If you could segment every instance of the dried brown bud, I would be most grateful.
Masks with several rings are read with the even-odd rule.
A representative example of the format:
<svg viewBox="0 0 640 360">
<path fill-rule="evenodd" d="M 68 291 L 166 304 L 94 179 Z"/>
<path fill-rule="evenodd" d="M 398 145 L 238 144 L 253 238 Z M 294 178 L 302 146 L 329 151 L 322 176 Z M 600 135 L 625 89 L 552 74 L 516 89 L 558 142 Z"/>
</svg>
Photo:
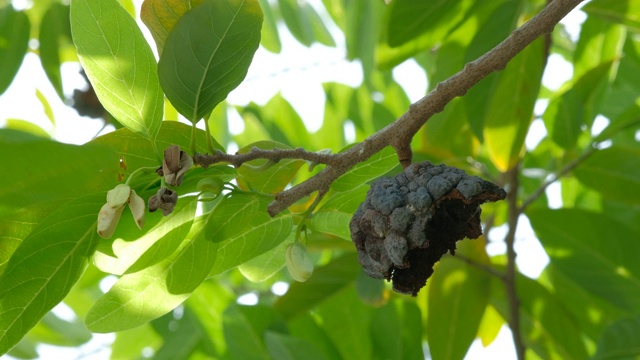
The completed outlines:
<svg viewBox="0 0 640 360">
<path fill-rule="evenodd" d="M 180 150 L 179 146 L 175 145 L 172 145 L 164 151 L 164 158 L 161 172 L 157 171 L 159 175 L 160 173 L 165 177 L 165 181 L 172 186 L 177 186 L 181 185 L 184 175 L 193 164 L 190 156 L 185 152 Z"/>
<path fill-rule="evenodd" d="M 160 208 L 164 216 L 170 215 L 174 208 L 177 203 L 178 197 L 176 192 L 170 189 L 164 187 L 159 189 L 155 196 L 150 197 L 148 201 L 149 211 L 154 212 L 159 208 Z"/>
</svg>

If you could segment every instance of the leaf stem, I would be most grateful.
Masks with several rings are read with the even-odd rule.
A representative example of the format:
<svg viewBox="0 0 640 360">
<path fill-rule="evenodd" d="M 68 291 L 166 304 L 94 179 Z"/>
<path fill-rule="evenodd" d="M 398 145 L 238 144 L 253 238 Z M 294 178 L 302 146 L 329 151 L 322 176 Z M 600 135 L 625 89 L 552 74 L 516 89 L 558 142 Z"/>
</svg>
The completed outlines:
<svg viewBox="0 0 640 360">
<path fill-rule="evenodd" d="M 209 122 L 209 118 L 212 114 L 210 112 L 204 119 L 206 137 L 207 139 L 207 146 L 208 150 L 211 154 L 215 153 L 216 150 L 213 145 L 211 131 L 210 133 Z M 195 151 L 193 153 L 195 156 Z"/>
<path fill-rule="evenodd" d="M 190 148 L 192 156 L 195 156 L 196 154 L 196 128 L 197 130 L 195 123 L 192 123 L 191 131 Z"/>
</svg>

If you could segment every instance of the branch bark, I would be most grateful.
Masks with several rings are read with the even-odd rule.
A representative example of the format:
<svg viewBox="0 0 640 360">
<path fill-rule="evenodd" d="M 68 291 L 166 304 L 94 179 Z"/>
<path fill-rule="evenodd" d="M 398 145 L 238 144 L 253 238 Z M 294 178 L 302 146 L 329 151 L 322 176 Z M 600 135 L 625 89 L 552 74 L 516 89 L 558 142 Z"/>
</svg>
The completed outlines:
<svg viewBox="0 0 640 360">
<path fill-rule="evenodd" d="M 502 42 L 481 57 L 465 65 L 463 69 L 438 85 L 424 97 L 415 103 L 397 120 L 348 150 L 338 154 L 334 154 L 318 162 L 328 164 L 325 169 L 313 177 L 291 188 L 278 193 L 268 208 L 269 215 L 274 216 L 305 196 L 315 191 L 328 189 L 332 182 L 357 164 L 364 161 L 387 146 L 394 146 L 404 167 L 411 162 L 411 154 L 407 150 L 413 137 L 429 118 L 442 111 L 447 104 L 456 97 L 464 95 L 474 85 L 493 72 L 504 69 L 508 62 L 538 37 L 550 33 L 556 24 L 584 0 L 553 0 L 543 10 L 522 26 L 514 31 Z M 241 163 L 241 154 L 223 156 L 215 154 L 220 160 L 234 164 Z M 280 150 L 277 159 L 293 157 L 309 160 L 311 153 L 285 154 Z M 197 155 L 193 163 L 200 163 L 205 155 Z M 269 158 L 268 150 L 262 150 L 265 158 Z M 209 159 L 208 164 L 214 163 Z"/>
<path fill-rule="evenodd" d="M 509 317 L 508 321 L 510 326 L 518 360 L 525 360 L 525 349 L 521 334 L 520 323 L 520 301 L 517 292 L 516 282 L 517 272 L 516 268 L 515 235 L 520 214 L 517 202 L 517 195 L 519 188 L 519 180 L 518 176 L 519 170 L 519 164 L 506 172 L 509 185 L 509 189 L 506 200 L 508 204 L 508 232 L 505 238 L 507 249 L 507 266 L 503 280 L 505 287 L 509 308 Z"/>
</svg>

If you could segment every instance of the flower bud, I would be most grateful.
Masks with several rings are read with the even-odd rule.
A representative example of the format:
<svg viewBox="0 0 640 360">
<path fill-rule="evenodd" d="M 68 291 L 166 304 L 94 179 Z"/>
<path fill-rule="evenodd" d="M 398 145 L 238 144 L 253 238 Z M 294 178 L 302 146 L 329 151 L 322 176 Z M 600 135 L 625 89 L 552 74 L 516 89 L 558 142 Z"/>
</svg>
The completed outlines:
<svg viewBox="0 0 640 360">
<path fill-rule="evenodd" d="M 307 255 L 306 247 L 302 243 L 296 242 L 287 247 L 285 256 L 287 269 L 293 279 L 300 282 L 304 282 L 310 278 L 313 272 L 313 265 Z"/>
<path fill-rule="evenodd" d="M 123 206 L 128 200 L 130 196 L 131 189 L 128 185 L 124 184 L 119 184 L 107 193 L 107 204 L 113 208 L 118 208 Z"/>
<path fill-rule="evenodd" d="M 99 213 L 98 220 L 97 231 L 100 237 L 106 239 L 110 238 L 113 234 L 120 218 L 122 212 L 124 208 L 124 205 L 116 208 L 112 207 L 109 203 L 104 204 Z"/>
<path fill-rule="evenodd" d="M 177 202 L 178 198 L 176 192 L 170 189 L 162 187 L 158 191 L 154 196 L 150 197 L 148 201 L 149 211 L 153 212 L 160 208 L 164 216 L 169 215 L 173 210 Z"/>
<path fill-rule="evenodd" d="M 139 229 L 142 229 L 145 219 L 145 208 L 146 210 L 145 201 L 133 190 L 131 190 L 131 194 L 129 200 L 129 206 L 135 221 Z"/>
<path fill-rule="evenodd" d="M 172 145 L 164 151 L 164 158 L 161 172 L 168 184 L 173 186 L 177 186 L 181 185 L 182 180 L 185 174 L 193 164 L 191 157 L 185 152 L 180 150 L 179 146 L 175 145 Z"/>
</svg>

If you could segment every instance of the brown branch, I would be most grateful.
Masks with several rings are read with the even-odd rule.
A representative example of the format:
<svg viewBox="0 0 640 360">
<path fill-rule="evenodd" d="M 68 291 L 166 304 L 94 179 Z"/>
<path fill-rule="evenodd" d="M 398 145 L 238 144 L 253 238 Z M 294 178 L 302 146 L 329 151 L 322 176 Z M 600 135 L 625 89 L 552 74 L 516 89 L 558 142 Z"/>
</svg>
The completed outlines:
<svg viewBox="0 0 640 360">
<path fill-rule="evenodd" d="M 503 278 L 509 307 L 509 317 L 508 322 L 510 326 L 518 360 L 524 360 L 525 356 L 525 349 L 521 334 L 520 321 L 520 301 L 517 294 L 516 281 L 517 272 L 516 269 L 516 254 L 514 245 L 515 243 L 515 235 L 520 214 L 517 202 L 519 186 L 519 180 L 518 175 L 519 165 L 515 165 L 512 169 L 508 170 L 506 174 L 509 185 L 509 189 L 506 200 L 508 204 L 508 232 L 505 238 L 507 249 L 507 268 Z"/>
<path fill-rule="evenodd" d="M 195 165 L 206 167 L 213 164 L 223 162 L 229 163 L 237 167 L 248 161 L 259 159 L 266 159 L 277 162 L 283 159 L 300 159 L 309 161 L 320 164 L 335 165 L 338 155 L 334 154 L 319 152 L 310 152 L 301 148 L 291 149 L 282 149 L 276 148 L 267 150 L 254 147 L 249 152 L 245 153 L 228 154 L 218 150 L 215 154 L 197 154 L 193 156 L 193 161 Z"/>
<path fill-rule="evenodd" d="M 502 42 L 481 57 L 465 65 L 463 69 L 438 85 L 424 97 L 410 106 L 407 112 L 394 122 L 348 150 L 338 154 L 320 156 L 312 159 L 312 154 L 297 148 L 298 154 L 287 154 L 282 150 L 260 150 L 262 157 L 274 160 L 296 156 L 303 159 L 326 164 L 328 165 L 323 171 L 301 183 L 277 194 L 274 201 L 268 207 L 269 215 L 274 216 L 305 196 L 321 189 L 327 189 L 335 180 L 357 164 L 366 160 L 387 146 L 392 146 L 399 151 L 399 158 L 405 166 L 407 162 L 407 150 L 413 137 L 431 116 L 443 110 L 446 105 L 456 97 L 462 96 L 479 81 L 493 72 L 504 69 L 508 62 L 537 38 L 552 31 L 557 22 L 584 0 L 554 0 L 539 13 L 522 26 L 514 31 Z M 237 165 L 247 161 L 241 157 L 245 154 L 228 155 L 220 153 L 205 161 L 202 154 L 194 156 L 194 163 L 211 164 L 217 159 Z M 273 156 L 271 152 L 281 152 Z M 250 156 L 255 156 L 259 152 L 255 152 Z"/>
</svg>

